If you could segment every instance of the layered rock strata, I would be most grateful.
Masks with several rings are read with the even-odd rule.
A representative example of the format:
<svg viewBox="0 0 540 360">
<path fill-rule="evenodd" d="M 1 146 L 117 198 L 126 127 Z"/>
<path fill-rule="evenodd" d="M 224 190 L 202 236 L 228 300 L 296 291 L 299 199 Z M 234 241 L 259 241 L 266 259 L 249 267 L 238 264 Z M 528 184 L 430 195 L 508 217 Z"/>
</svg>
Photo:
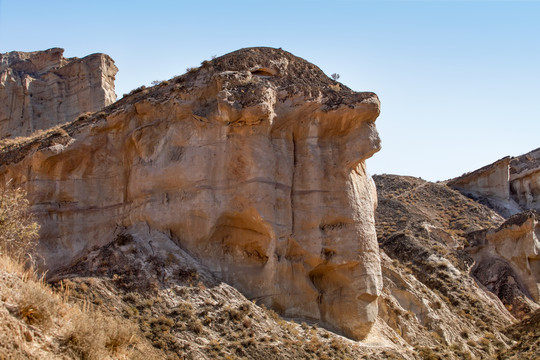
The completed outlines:
<svg viewBox="0 0 540 360">
<path fill-rule="evenodd" d="M 448 181 L 449 186 L 488 205 L 507 218 L 520 212 L 532 209 L 540 211 L 540 148 L 517 157 L 506 157 L 482 168 Z"/>
<path fill-rule="evenodd" d="M 540 149 L 536 149 L 528 153 L 512 159 L 510 163 L 510 173 L 509 177 L 510 185 L 510 190 L 512 198 L 524 209 L 534 209 L 540 212 Z"/>
<path fill-rule="evenodd" d="M 534 211 L 529 211 L 512 216 L 499 227 L 469 234 L 470 244 L 468 250 L 474 258 L 475 262 L 472 272 L 479 281 L 502 299 L 505 304 L 512 305 L 513 312 L 518 316 L 526 314 L 539 307 L 537 303 L 540 302 L 540 243 L 538 238 L 540 234 L 539 215 Z M 536 302 L 529 302 L 528 298 Z"/>
<path fill-rule="evenodd" d="M 366 337 L 377 316 L 377 299 L 382 287 L 379 252 L 374 225 L 375 189 L 364 162 L 380 149 L 380 143 L 374 122 L 379 113 L 379 100 L 373 92 L 357 93 L 330 79 L 317 67 L 284 51 L 268 48 L 252 48 L 240 50 L 208 62 L 184 75 L 150 89 L 140 89 L 96 115 L 63 126 L 63 131 L 19 144 L 2 152 L 0 174 L 26 189 L 41 226 L 41 249 L 48 266 L 52 271 L 115 239 L 119 233 L 141 236 L 141 228 L 146 230 L 149 244 L 156 233 L 167 237 L 213 272 L 216 276 L 239 289 L 249 297 L 269 306 L 286 316 L 315 321 L 355 339 Z"/>
<path fill-rule="evenodd" d="M 63 57 L 64 50 L 59 48 L 53 48 L 45 51 L 29 52 L 11 52 L 0 54 L 0 138 L 26 136 L 37 130 L 46 129 L 74 120 L 81 113 L 97 111 L 115 101 L 116 97 L 114 86 L 115 75 L 118 70 L 110 57 L 104 54 L 93 54 L 80 59 Z"/>
<path fill-rule="evenodd" d="M 472 172 L 450 181 L 448 185 L 459 190 L 469 190 L 477 192 L 491 198 L 508 201 L 510 197 L 509 180 L 509 169 L 510 157 L 505 157 L 493 163 Z"/>
</svg>

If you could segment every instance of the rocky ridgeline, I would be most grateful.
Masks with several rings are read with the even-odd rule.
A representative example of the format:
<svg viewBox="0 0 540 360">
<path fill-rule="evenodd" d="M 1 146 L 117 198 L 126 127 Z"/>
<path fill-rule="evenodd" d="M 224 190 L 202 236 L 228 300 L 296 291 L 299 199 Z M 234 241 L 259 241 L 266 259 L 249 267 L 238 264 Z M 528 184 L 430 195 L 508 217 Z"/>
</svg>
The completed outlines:
<svg viewBox="0 0 540 360">
<path fill-rule="evenodd" d="M 53 48 L 45 51 L 29 52 L 20 52 L 16 51 L 0 54 L 0 138 L 24 136 L 28 136 L 37 130 L 44 130 L 73 120 L 82 113 L 97 111 L 116 100 L 114 89 L 114 81 L 117 70 L 112 59 L 104 54 L 93 54 L 80 59 L 63 57 L 64 50 L 59 48 Z"/>
<path fill-rule="evenodd" d="M 528 153 L 517 157 L 508 156 L 484 167 L 448 181 L 449 186 L 489 206 L 506 218 L 512 215 L 528 210 L 540 211 L 540 149 L 536 149 Z"/>
</svg>

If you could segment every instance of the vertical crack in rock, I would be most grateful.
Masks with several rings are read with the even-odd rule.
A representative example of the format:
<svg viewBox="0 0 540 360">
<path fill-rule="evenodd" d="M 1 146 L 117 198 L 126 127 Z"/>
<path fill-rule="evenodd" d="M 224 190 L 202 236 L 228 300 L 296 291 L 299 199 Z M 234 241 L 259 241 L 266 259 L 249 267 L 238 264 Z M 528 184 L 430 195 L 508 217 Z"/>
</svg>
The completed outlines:
<svg viewBox="0 0 540 360">
<path fill-rule="evenodd" d="M 294 236 L 295 232 L 295 215 L 293 210 L 294 208 L 294 199 L 295 177 L 297 160 L 296 145 L 294 134 L 293 132 L 292 139 L 292 149 L 293 167 L 289 197 L 290 197 L 291 219 L 291 236 Z"/>
</svg>

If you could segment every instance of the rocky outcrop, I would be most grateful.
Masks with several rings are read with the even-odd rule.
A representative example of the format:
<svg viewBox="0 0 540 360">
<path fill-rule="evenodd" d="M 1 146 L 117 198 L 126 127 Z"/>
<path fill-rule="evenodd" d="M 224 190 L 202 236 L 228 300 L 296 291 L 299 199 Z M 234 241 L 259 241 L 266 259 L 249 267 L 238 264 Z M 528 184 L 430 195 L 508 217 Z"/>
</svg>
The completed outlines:
<svg viewBox="0 0 540 360">
<path fill-rule="evenodd" d="M 513 158 L 510 163 L 510 175 L 509 179 L 510 183 L 510 190 L 512 198 L 520 205 L 522 209 L 534 209 L 540 212 L 540 149 L 537 149 L 518 157 Z"/>
<path fill-rule="evenodd" d="M 202 67 L 150 89 L 141 88 L 98 114 L 81 118 L 56 132 L 2 149 L 0 174 L 28 191 L 33 209 L 41 225 L 41 250 L 49 268 L 53 271 L 116 239 L 119 233 L 140 237 L 152 244 L 155 236 L 165 236 L 223 280 L 241 290 L 245 295 L 275 309 L 285 316 L 315 321 L 355 339 L 366 337 L 377 316 L 377 301 L 382 285 L 379 252 L 374 227 L 375 187 L 365 168 L 365 160 L 379 150 L 380 143 L 374 123 L 379 113 L 379 100 L 374 93 L 357 93 L 330 79 L 317 67 L 284 51 L 268 48 L 244 49 L 204 63 Z"/>
<path fill-rule="evenodd" d="M 29 52 L 11 52 L 0 54 L 0 138 L 26 136 L 37 130 L 47 129 L 73 120 L 82 113 L 97 111 L 115 101 L 116 97 L 114 90 L 115 75 L 118 70 L 110 57 L 104 54 L 93 54 L 80 59 L 63 57 L 64 50 L 59 48 L 53 48 L 45 51 Z"/>
<path fill-rule="evenodd" d="M 505 217 L 513 215 L 526 210 L 533 209 L 540 211 L 540 148 L 517 157 L 506 157 L 482 168 L 448 181 L 449 186 L 489 206 Z"/>
<path fill-rule="evenodd" d="M 469 234 L 470 243 L 469 250 L 475 261 L 475 265 L 472 271 L 476 278 L 485 286 L 500 297 L 504 303 L 511 307 L 515 315 L 521 317 L 539 307 L 540 295 L 540 243 L 537 238 L 540 232 L 539 217 L 534 210 L 512 216 L 499 227 Z"/>
<path fill-rule="evenodd" d="M 491 164 L 470 173 L 465 174 L 458 178 L 452 180 L 447 184 L 451 187 L 460 190 L 471 190 L 482 194 L 485 196 L 495 198 L 501 200 L 509 200 L 510 194 L 508 183 L 509 177 L 509 169 L 510 157 L 506 157 Z"/>
</svg>

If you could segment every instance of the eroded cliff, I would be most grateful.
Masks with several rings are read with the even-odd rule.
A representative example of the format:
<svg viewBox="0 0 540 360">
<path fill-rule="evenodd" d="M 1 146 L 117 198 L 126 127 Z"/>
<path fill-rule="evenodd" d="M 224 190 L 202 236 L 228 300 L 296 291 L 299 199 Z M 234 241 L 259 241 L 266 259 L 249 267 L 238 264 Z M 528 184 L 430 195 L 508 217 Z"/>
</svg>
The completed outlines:
<svg viewBox="0 0 540 360">
<path fill-rule="evenodd" d="M 275 309 L 283 315 L 315 321 L 355 339 L 366 337 L 377 316 L 377 301 L 382 285 L 379 251 L 374 227 L 375 187 L 365 168 L 365 160 L 379 150 L 380 143 L 374 123 L 379 113 L 379 100 L 374 93 L 357 93 L 330 79 L 317 67 L 284 51 L 270 48 L 253 48 L 240 50 L 205 63 L 198 69 L 149 89 L 141 88 L 97 114 L 79 119 L 54 132 L 2 149 L 0 172 L 3 178 L 26 188 L 41 226 L 41 251 L 50 270 L 55 270 L 116 239 L 119 233 L 143 238 L 152 245 L 154 236 L 165 236 L 208 268 L 219 278 L 239 289 L 247 296 Z"/>
<path fill-rule="evenodd" d="M 0 138 L 26 136 L 37 130 L 47 129 L 73 120 L 82 113 L 98 111 L 103 107 L 113 103 L 116 99 L 114 88 L 115 75 L 118 70 L 110 57 L 104 54 L 93 54 L 80 59 L 63 57 L 64 50 L 59 48 L 53 48 L 45 51 L 29 52 L 11 52 L 0 54 Z"/>
<path fill-rule="evenodd" d="M 493 228 L 468 234 L 470 241 L 470 251 L 475 261 L 472 271 L 476 278 L 491 291 L 498 295 L 502 300 L 512 311 L 515 316 L 521 317 L 540 307 L 540 243 L 537 238 L 540 231 L 538 221 L 540 216 L 535 211 L 531 210 L 513 216 L 497 228 Z"/>
<path fill-rule="evenodd" d="M 532 209 L 540 211 L 540 149 L 536 149 L 528 153 L 515 157 L 506 157 L 479 169 L 448 181 L 448 185 L 464 194 L 489 206 L 506 218 L 521 212 Z"/>
</svg>

